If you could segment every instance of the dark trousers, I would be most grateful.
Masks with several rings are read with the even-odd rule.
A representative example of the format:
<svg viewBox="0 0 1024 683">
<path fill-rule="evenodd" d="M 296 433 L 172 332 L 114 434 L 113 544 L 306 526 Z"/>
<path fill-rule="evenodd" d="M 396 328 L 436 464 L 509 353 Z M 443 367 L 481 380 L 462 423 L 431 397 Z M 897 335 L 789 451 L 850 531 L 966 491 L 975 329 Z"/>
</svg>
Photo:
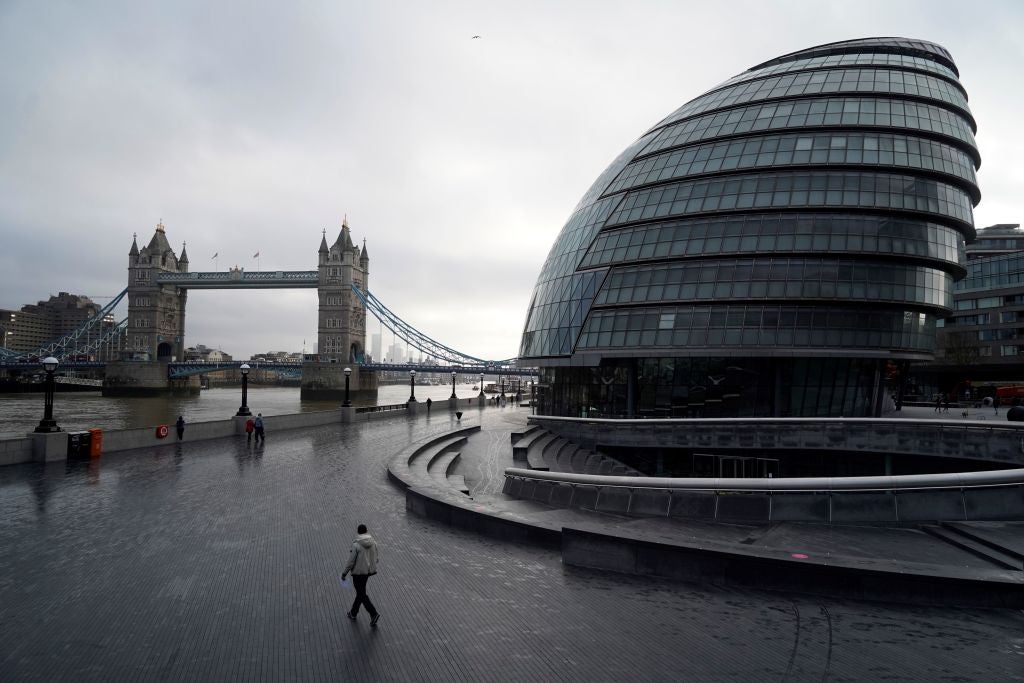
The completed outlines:
<svg viewBox="0 0 1024 683">
<path fill-rule="evenodd" d="M 265 441 L 264 431 L 263 427 L 256 427 L 255 430 L 256 442 Z"/>
<path fill-rule="evenodd" d="M 183 438 L 184 431 L 184 427 L 176 427 L 177 435 L 178 440 L 182 440 Z"/>
<path fill-rule="evenodd" d="M 352 574 L 352 577 L 354 586 L 356 591 L 356 595 L 350 611 L 353 615 L 357 614 L 361 605 L 365 605 L 366 609 L 371 616 L 376 615 L 377 611 L 366 594 L 366 586 L 369 575 Z"/>
</svg>

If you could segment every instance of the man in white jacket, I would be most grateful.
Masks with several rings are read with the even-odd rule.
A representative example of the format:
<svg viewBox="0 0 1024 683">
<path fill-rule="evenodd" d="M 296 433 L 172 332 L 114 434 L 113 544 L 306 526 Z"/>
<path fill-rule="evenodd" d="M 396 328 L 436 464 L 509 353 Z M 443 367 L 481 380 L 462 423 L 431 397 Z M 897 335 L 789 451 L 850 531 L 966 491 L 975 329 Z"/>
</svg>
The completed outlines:
<svg viewBox="0 0 1024 683">
<path fill-rule="evenodd" d="M 371 626 L 376 628 L 380 615 L 366 594 L 366 586 L 368 578 L 376 573 L 377 569 L 378 553 L 377 545 L 372 536 L 367 533 L 367 528 L 364 524 L 360 524 L 357 529 L 358 534 L 352 545 L 349 559 L 342 576 L 343 581 L 350 572 L 356 592 L 356 596 L 352 606 L 347 615 L 350 620 L 356 620 L 358 611 L 361 605 L 365 605 L 366 609 L 371 616 Z"/>
</svg>

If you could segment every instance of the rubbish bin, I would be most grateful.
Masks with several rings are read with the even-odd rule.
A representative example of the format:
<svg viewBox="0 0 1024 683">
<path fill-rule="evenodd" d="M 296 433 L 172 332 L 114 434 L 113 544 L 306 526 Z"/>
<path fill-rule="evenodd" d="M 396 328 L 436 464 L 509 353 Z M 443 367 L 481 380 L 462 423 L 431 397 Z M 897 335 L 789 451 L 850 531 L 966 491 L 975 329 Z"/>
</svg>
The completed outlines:
<svg viewBox="0 0 1024 683">
<path fill-rule="evenodd" d="M 68 451 L 67 455 L 68 459 L 88 459 L 90 447 L 90 433 L 86 431 L 84 432 L 68 432 Z"/>
<path fill-rule="evenodd" d="M 90 436 L 89 456 L 94 459 L 100 457 L 102 452 L 102 430 L 97 428 L 87 430 Z"/>
</svg>

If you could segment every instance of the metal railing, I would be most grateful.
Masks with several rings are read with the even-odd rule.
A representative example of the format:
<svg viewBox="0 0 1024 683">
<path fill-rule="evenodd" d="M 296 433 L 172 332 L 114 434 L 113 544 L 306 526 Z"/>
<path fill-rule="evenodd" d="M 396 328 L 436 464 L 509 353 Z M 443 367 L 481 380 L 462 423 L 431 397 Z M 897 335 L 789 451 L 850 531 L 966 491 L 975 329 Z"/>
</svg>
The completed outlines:
<svg viewBox="0 0 1024 683">
<path fill-rule="evenodd" d="M 1004 519 L 1024 519 L 1024 469 L 895 476 L 743 479 L 709 478 L 671 478 L 594 475 L 506 468 L 503 492 L 513 497 L 545 503 L 557 507 L 590 510 L 641 517 L 652 516 L 757 522 L 792 521 L 827 523 L 872 523 Z"/>
<path fill-rule="evenodd" d="M 400 404 L 396 404 L 372 406 L 355 407 L 355 411 L 357 414 L 386 412 L 408 410 L 408 403 L 402 403 Z"/>
</svg>

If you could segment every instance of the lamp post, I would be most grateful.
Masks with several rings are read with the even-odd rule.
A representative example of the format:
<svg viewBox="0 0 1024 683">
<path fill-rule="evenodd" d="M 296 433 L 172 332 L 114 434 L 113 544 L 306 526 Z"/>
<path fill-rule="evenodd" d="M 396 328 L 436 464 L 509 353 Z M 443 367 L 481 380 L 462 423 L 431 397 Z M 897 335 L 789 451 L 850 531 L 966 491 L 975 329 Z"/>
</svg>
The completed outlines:
<svg viewBox="0 0 1024 683">
<path fill-rule="evenodd" d="M 457 374 L 455 370 L 451 372 L 452 382 L 452 393 L 451 398 L 457 400 L 456 392 L 455 388 L 456 382 L 456 378 Z"/>
<path fill-rule="evenodd" d="M 38 433 L 42 433 L 57 432 L 61 431 L 53 418 L 54 380 L 54 373 L 59 363 L 56 358 L 49 356 L 42 361 L 41 363 L 46 373 L 45 396 L 44 403 L 44 416 L 34 431 Z"/>
<path fill-rule="evenodd" d="M 415 402 L 415 382 L 414 384 L 416 372 L 414 369 L 410 371 L 410 385 L 411 393 L 409 401 L 411 402 Z"/>
<path fill-rule="evenodd" d="M 482 372 L 479 376 L 480 385 L 480 397 L 484 397 L 484 375 Z"/>
<path fill-rule="evenodd" d="M 247 378 L 250 371 L 250 367 L 247 363 L 243 363 L 239 369 L 242 375 L 242 400 L 241 405 L 236 415 L 239 416 L 250 416 L 251 412 L 247 405 Z"/>
<path fill-rule="evenodd" d="M 352 371 L 350 367 L 346 367 L 343 372 L 345 376 L 345 390 L 344 401 L 342 407 L 351 407 L 350 398 L 350 394 L 349 390 L 350 384 L 350 376 Z"/>
<path fill-rule="evenodd" d="M 504 398 L 505 394 L 505 378 L 501 378 L 501 397 Z"/>
</svg>

